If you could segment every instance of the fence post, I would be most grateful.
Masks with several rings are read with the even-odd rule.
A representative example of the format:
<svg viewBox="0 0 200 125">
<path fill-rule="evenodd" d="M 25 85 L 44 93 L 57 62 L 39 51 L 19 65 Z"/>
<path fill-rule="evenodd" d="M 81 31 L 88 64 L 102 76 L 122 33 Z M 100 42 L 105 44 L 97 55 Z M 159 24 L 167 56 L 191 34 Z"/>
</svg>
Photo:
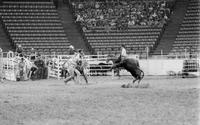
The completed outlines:
<svg viewBox="0 0 200 125">
<path fill-rule="evenodd" d="M 163 59 L 163 50 L 161 50 L 161 56 Z"/>
<path fill-rule="evenodd" d="M 0 50 L 0 82 L 3 82 L 3 53 L 1 47 Z"/>
<path fill-rule="evenodd" d="M 113 68 L 111 72 L 112 74 L 112 79 L 114 79 L 114 70 Z"/>
<path fill-rule="evenodd" d="M 61 57 L 59 55 L 57 58 L 57 66 L 58 64 L 57 69 L 57 78 L 59 81 L 60 78 L 60 74 L 61 76 L 60 71 L 60 67 L 61 69 L 60 64 Z"/>
<path fill-rule="evenodd" d="M 146 50 L 146 59 L 148 59 L 149 53 L 149 47 L 147 45 Z"/>
</svg>

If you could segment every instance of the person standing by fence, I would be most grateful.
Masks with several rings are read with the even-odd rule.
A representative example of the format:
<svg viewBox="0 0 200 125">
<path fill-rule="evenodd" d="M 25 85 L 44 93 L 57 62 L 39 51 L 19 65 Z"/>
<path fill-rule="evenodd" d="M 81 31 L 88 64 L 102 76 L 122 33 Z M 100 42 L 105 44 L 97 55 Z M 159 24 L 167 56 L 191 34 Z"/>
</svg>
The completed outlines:
<svg viewBox="0 0 200 125">
<path fill-rule="evenodd" d="M 16 52 L 18 56 L 23 57 L 23 48 L 19 43 L 16 48 Z"/>
<path fill-rule="evenodd" d="M 19 79 L 20 81 L 24 81 L 25 80 L 26 70 L 26 65 L 24 61 L 24 58 L 21 58 L 21 61 L 19 63 Z"/>
<path fill-rule="evenodd" d="M 3 74 L 3 51 L 0 47 L 0 82 L 3 82 L 3 77 L 4 79 Z"/>
</svg>

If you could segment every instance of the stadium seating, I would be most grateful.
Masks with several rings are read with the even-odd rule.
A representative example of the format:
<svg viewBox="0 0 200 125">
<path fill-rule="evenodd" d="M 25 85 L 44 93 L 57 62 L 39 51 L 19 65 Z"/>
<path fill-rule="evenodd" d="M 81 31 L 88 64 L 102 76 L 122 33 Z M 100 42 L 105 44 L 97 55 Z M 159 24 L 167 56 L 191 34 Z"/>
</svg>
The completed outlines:
<svg viewBox="0 0 200 125">
<path fill-rule="evenodd" d="M 53 3 L 52 2 L 48 2 L 44 1 L 26 2 L 28 1 L 15 2 L 11 1 L 3 2 L 3 4 L 0 8 L 0 14 L 2 22 L 10 38 L 10 39 L 14 46 L 17 44 L 21 44 L 24 49 L 25 53 L 29 54 L 32 47 L 42 54 L 49 54 L 53 53 L 60 54 L 68 54 L 68 47 L 70 43 L 68 40 L 63 28 L 61 21 L 59 17 L 56 9 Z"/>
<path fill-rule="evenodd" d="M 200 35 L 199 37 L 200 31 L 200 4 L 198 0 L 190 0 L 189 4 L 187 8 L 187 12 L 186 13 L 183 21 L 180 27 L 180 29 L 178 33 L 175 41 L 173 45 L 173 47 L 170 53 L 183 54 L 186 52 L 186 53 L 190 53 L 193 55 L 195 55 L 199 53 L 200 51 Z"/>
<path fill-rule="evenodd" d="M 119 53 L 120 49 L 121 44 L 125 44 L 128 51 L 131 54 L 135 53 L 140 54 L 146 53 L 146 47 L 153 48 L 154 45 L 156 44 L 157 40 L 159 37 L 162 30 L 162 27 L 158 27 L 154 28 L 150 27 L 140 27 L 140 29 L 134 30 L 135 29 L 134 27 L 125 31 L 115 30 L 114 29 L 109 32 L 110 33 L 105 32 L 105 30 L 101 30 L 99 33 L 97 29 L 97 32 L 87 31 L 84 33 L 85 37 L 92 47 L 96 52 L 100 52 L 103 54 L 114 54 Z"/>
<path fill-rule="evenodd" d="M 164 28 L 165 23 L 161 22 L 164 20 L 162 13 L 161 15 L 157 14 L 164 10 L 164 15 L 170 16 L 165 13 L 170 13 L 170 9 L 165 6 L 166 3 L 155 2 L 150 0 L 151 1 L 145 1 L 141 2 L 135 1 L 129 1 L 132 3 L 128 3 L 124 0 L 119 3 L 106 3 L 106 4 L 102 2 L 86 4 L 83 2 L 76 2 L 71 5 L 74 11 L 77 23 L 81 26 L 85 40 L 87 41 L 95 53 L 108 54 L 119 54 L 121 44 L 125 44 L 129 54 L 138 54 L 142 56 L 146 55 L 147 47 L 150 52 L 155 46 L 156 48 L 157 43 L 160 38 Z M 157 13 L 156 14 L 160 16 L 159 19 L 149 19 L 155 17 L 145 17 L 145 14 L 154 15 L 153 12 L 148 12 L 142 9 L 142 5 L 147 3 L 152 4 L 159 4 L 164 7 L 162 7 L 155 9 Z M 129 21 L 129 17 L 133 16 L 137 17 L 142 15 L 142 12 L 145 18 L 140 17 L 144 19 L 138 22 L 136 19 L 136 24 L 129 26 L 128 23 L 131 19 Z M 132 14 L 133 10 L 141 11 L 141 14 L 138 15 Z M 100 13 L 103 11 L 109 14 L 102 14 L 98 15 L 98 11 Z M 122 15 L 118 14 L 117 6 L 119 10 Z M 95 4 L 92 8 L 90 4 Z M 113 4 L 110 6 L 107 4 Z M 96 14 L 98 16 L 92 16 Z M 101 18 L 104 18 L 102 22 Z"/>
</svg>

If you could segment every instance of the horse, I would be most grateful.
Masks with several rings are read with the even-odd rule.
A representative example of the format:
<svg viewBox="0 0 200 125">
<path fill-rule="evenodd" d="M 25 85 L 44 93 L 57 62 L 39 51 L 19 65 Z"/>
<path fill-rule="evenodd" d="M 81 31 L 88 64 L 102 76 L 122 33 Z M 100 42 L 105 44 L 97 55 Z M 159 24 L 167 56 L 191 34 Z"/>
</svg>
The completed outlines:
<svg viewBox="0 0 200 125">
<path fill-rule="evenodd" d="M 77 79 L 79 84 L 79 76 L 82 74 L 86 82 L 87 85 L 88 83 L 87 75 L 86 71 L 88 64 L 86 60 L 85 59 L 81 59 L 79 56 L 79 54 L 76 54 L 68 60 L 63 63 L 62 65 L 62 69 L 67 71 L 69 74 L 69 76 L 65 79 L 64 83 L 65 82 L 66 85 L 67 83 L 67 82 L 73 79 L 73 80 Z"/>
<path fill-rule="evenodd" d="M 139 62 L 138 60 L 131 58 L 126 58 L 123 60 L 122 61 L 120 57 L 113 62 L 113 67 L 112 65 L 111 69 L 122 68 L 126 69 L 127 71 L 131 73 L 131 74 L 135 79 L 131 82 L 134 84 L 138 79 L 138 86 L 141 80 L 142 80 L 144 76 L 144 72 L 140 69 Z"/>
<path fill-rule="evenodd" d="M 115 64 L 120 62 L 119 57 L 112 55 L 108 55 L 107 58 L 106 62 L 107 64 L 111 64 L 113 66 Z M 114 73 L 116 73 L 116 74 L 120 79 L 120 70 L 124 68 L 123 67 L 119 67 L 114 69 Z"/>
</svg>

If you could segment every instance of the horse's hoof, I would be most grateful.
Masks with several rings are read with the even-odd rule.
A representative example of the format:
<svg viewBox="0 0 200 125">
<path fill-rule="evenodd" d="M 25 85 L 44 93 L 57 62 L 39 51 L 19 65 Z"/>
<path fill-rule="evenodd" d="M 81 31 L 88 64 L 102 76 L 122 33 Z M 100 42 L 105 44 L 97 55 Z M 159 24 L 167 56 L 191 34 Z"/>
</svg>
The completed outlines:
<svg viewBox="0 0 200 125">
<path fill-rule="evenodd" d="M 135 85 L 135 88 L 139 88 L 139 85 Z"/>
<path fill-rule="evenodd" d="M 65 85 L 67 85 L 67 81 L 64 81 Z"/>
<path fill-rule="evenodd" d="M 133 88 L 133 85 L 129 83 L 128 85 L 127 83 L 127 88 Z"/>
<path fill-rule="evenodd" d="M 126 85 L 124 84 L 120 87 L 125 88 L 126 88 Z"/>
</svg>

